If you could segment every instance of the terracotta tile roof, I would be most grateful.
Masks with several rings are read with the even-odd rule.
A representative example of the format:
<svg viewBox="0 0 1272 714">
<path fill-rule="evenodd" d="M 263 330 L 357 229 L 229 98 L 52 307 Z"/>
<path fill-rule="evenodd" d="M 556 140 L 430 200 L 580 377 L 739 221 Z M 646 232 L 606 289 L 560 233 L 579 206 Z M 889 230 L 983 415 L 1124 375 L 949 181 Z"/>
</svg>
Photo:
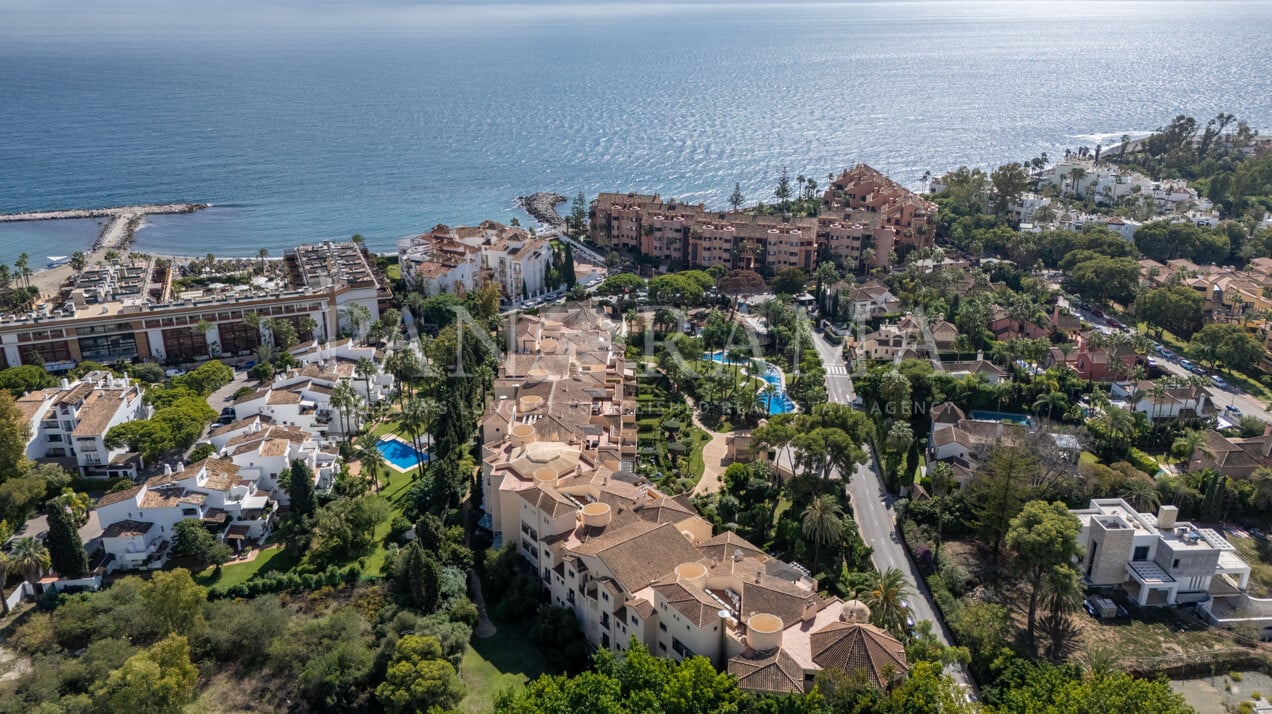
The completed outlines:
<svg viewBox="0 0 1272 714">
<path fill-rule="evenodd" d="M 699 544 L 698 549 L 704 556 L 714 561 L 721 561 L 733 558 L 737 552 L 741 552 L 746 556 L 762 558 L 767 556 L 763 551 L 731 531 L 725 531 Z"/>
<path fill-rule="evenodd" d="M 635 521 L 632 526 L 616 532 L 607 532 L 573 549 L 576 554 L 594 556 L 601 560 L 626 592 L 634 592 L 653 582 L 680 563 L 698 561 L 701 557 L 696 548 L 671 524 L 657 524 Z"/>
<path fill-rule="evenodd" d="M 652 586 L 653 590 L 664 597 L 669 605 L 680 613 L 695 626 L 701 628 L 719 619 L 720 604 L 704 592 L 695 587 L 687 587 L 676 581 L 676 575 L 668 575 Z"/>
<path fill-rule="evenodd" d="M 739 688 L 750 691 L 780 694 L 794 694 L 803 693 L 804 670 L 792 657 L 781 649 L 777 649 L 764 653 L 749 652 L 729 660 L 727 670 L 737 678 Z"/>
<path fill-rule="evenodd" d="M 102 496 L 97 502 L 96 507 L 99 508 L 121 502 L 126 500 L 135 499 L 137 495 L 143 487 L 139 485 L 120 491 L 108 493 Z"/>
<path fill-rule="evenodd" d="M 127 393 L 135 390 L 111 389 L 93 391 L 78 412 L 79 423 L 73 431 L 73 436 L 82 437 L 103 435 L 109 424 L 119 410 L 126 402 Z"/>
<path fill-rule="evenodd" d="M 124 520 L 109 525 L 102 531 L 102 537 L 133 537 L 144 535 L 154 528 L 155 523 L 132 520 Z"/>
<path fill-rule="evenodd" d="M 811 639 L 813 661 L 824 669 L 837 668 L 850 675 L 861 671 L 876 687 L 885 688 L 897 676 L 908 672 L 904 646 L 890 634 L 872 625 L 856 623 L 835 622 L 812 634 Z"/>
<path fill-rule="evenodd" d="M 142 499 L 140 506 L 142 508 L 157 508 L 172 507 L 178 505 L 178 500 L 175 496 L 171 496 L 152 490 L 147 490 Z"/>
<path fill-rule="evenodd" d="M 270 393 L 266 403 L 270 405 L 278 405 L 299 404 L 301 400 L 301 396 L 299 393 L 290 391 L 281 391 L 275 390 Z"/>
<path fill-rule="evenodd" d="M 232 403 L 237 404 L 243 404 L 265 398 L 269 395 L 271 390 L 269 388 L 265 388 L 246 395 L 237 399 Z"/>
<path fill-rule="evenodd" d="M 624 606 L 633 611 L 636 615 L 642 619 L 648 619 L 654 612 L 654 606 L 650 601 L 640 598 L 634 598 L 624 603 Z"/>
<path fill-rule="evenodd" d="M 264 418 L 259 415 L 253 415 L 237 421 L 224 425 L 216 427 L 210 432 L 209 436 L 218 436 L 229 433 L 249 427 L 258 420 Z"/>
</svg>

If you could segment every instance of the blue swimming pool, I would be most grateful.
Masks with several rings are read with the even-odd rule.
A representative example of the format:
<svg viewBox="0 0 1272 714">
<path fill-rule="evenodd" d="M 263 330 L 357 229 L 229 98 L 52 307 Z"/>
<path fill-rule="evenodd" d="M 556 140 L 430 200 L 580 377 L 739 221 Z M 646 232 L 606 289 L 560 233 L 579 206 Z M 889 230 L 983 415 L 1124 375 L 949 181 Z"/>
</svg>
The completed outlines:
<svg viewBox="0 0 1272 714">
<path fill-rule="evenodd" d="M 711 360 L 722 364 L 739 365 L 748 365 L 750 360 L 744 360 L 740 361 L 727 358 L 724 351 L 714 351 L 716 352 L 704 353 L 704 357 Z"/>
<path fill-rule="evenodd" d="M 428 455 L 420 453 L 410 445 L 396 439 L 389 439 L 378 443 L 377 448 L 389 462 L 401 469 L 407 470 L 415 468 L 421 461 L 428 462 Z"/>
<path fill-rule="evenodd" d="M 995 411 L 979 410 L 974 410 L 970 412 L 970 418 L 974 420 L 981 421 L 1007 422 L 1026 426 L 1030 426 L 1032 423 L 1031 417 L 1025 414 L 999 412 Z"/>
<path fill-rule="evenodd" d="M 796 405 L 786 393 L 780 371 L 774 366 L 764 361 L 765 370 L 760 376 L 765 382 L 778 388 L 778 393 L 771 398 L 762 391 L 757 398 L 762 406 L 766 406 L 770 415 L 784 414 L 796 411 Z"/>
</svg>

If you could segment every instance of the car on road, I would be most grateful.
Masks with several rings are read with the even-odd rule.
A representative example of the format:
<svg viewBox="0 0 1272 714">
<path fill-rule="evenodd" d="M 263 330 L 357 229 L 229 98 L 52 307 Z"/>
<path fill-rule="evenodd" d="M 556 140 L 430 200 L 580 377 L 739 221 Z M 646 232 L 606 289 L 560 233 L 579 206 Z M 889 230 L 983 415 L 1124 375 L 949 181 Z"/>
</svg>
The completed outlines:
<svg viewBox="0 0 1272 714">
<path fill-rule="evenodd" d="M 1225 406 L 1225 411 L 1234 416 L 1239 417 L 1242 415 L 1242 411 L 1234 405 L 1230 405 Z"/>
<path fill-rule="evenodd" d="M 1118 329 L 1122 329 L 1126 326 L 1119 321 L 1115 319 L 1109 318 L 1107 322 L 1112 327 Z"/>
<path fill-rule="evenodd" d="M 165 370 L 165 376 L 169 377 L 169 378 L 183 375 L 185 374 L 185 370 L 177 368 L 170 368 Z"/>
<path fill-rule="evenodd" d="M 1186 370 L 1191 372 L 1195 372 L 1199 369 L 1196 364 L 1186 359 L 1180 361 L 1180 366 Z"/>
<path fill-rule="evenodd" d="M 1157 352 L 1163 357 L 1167 359 L 1174 359 L 1175 355 L 1171 350 L 1161 345 L 1157 345 Z"/>
<path fill-rule="evenodd" d="M 1217 375 L 1211 375 L 1210 378 L 1211 383 L 1216 387 L 1222 389 L 1228 389 L 1228 383 L 1221 377 Z"/>
</svg>

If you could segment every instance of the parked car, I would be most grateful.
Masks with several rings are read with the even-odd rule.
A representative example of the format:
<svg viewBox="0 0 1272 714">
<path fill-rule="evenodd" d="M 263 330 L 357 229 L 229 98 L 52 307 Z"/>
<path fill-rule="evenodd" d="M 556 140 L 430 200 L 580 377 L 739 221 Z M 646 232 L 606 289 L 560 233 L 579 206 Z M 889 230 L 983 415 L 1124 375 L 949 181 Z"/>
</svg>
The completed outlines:
<svg viewBox="0 0 1272 714">
<path fill-rule="evenodd" d="M 1222 389 L 1227 389 L 1228 385 L 1226 381 L 1221 377 L 1217 375 L 1213 375 L 1209 377 L 1211 382 L 1215 387 Z"/>
<path fill-rule="evenodd" d="M 1189 371 L 1195 371 L 1197 367 L 1194 363 L 1186 359 L 1180 361 L 1180 366 Z"/>
<path fill-rule="evenodd" d="M 1242 411 L 1234 405 L 1227 405 L 1224 410 L 1234 416 L 1239 417 L 1242 415 Z"/>
</svg>

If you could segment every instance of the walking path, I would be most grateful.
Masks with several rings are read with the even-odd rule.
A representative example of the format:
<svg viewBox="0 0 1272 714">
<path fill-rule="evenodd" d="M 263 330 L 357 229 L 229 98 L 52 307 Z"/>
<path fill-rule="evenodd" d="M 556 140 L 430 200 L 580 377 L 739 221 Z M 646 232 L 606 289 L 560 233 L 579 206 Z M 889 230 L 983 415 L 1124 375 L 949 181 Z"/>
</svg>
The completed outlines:
<svg viewBox="0 0 1272 714">
<path fill-rule="evenodd" d="M 469 570 L 468 574 L 470 586 L 472 591 L 472 598 L 479 610 L 479 621 L 473 632 L 476 637 L 487 638 L 496 634 L 497 630 L 494 624 L 489 619 L 480 580 L 474 570 Z"/>
<path fill-rule="evenodd" d="M 703 425 L 695 410 L 692 414 L 692 420 L 695 426 L 707 432 L 711 437 L 710 441 L 704 445 L 702 454 L 704 469 L 702 476 L 690 495 L 703 495 L 717 492 L 722 486 L 722 477 L 727 466 L 726 462 L 727 454 L 727 440 L 728 434 L 716 432 Z"/>
</svg>

